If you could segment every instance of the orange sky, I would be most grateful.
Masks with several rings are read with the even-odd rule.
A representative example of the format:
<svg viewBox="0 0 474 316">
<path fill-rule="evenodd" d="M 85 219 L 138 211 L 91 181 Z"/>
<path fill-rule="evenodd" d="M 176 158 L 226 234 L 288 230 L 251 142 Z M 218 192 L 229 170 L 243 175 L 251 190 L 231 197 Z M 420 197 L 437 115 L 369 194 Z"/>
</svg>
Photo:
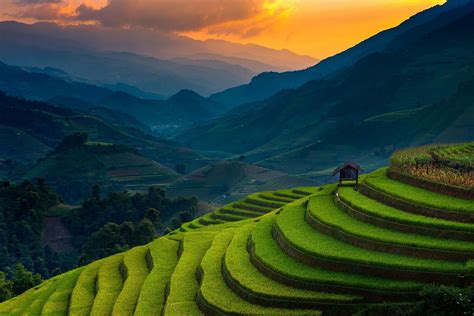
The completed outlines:
<svg viewBox="0 0 474 316">
<path fill-rule="evenodd" d="M 279 2 L 292 3 L 291 9 L 279 18 L 265 30 L 259 34 L 246 38 L 233 34 L 222 35 L 210 34 L 206 31 L 187 33 L 192 37 L 200 39 L 213 38 L 218 38 L 245 43 L 257 43 L 274 48 L 281 49 L 287 48 L 298 53 L 310 55 L 319 58 L 327 57 L 352 46 L 382 30 L 395 26 L 420 11 L 438 4 L 442 4 L 446 0 L 362 0 L 358 1 L 350 0 L 292 0 Z"/>
<path fill-rule="evenodd" d="M 243 43 L 255 43 L 278 49 L 289 49 L 297 53 L 306 54 L 319 58 L 323 58 L 339 52 L 384 29 L 395 26 L 415 13 L 434 5 L 444 3 L 444 0 L 280 0 L 225 0 L 218 3 L 223 6 L 230 5 L 235 6 L 236 1 L 242 1 L 247 6 L 241 16 L 220 19 L 215 17 L 208 25 L 196 24 L 195 29 L 174 31 L 197 39 L 218 38 Z M 62 0 L 62 3 L 54 4 L 44 0 L 45 4 L 37 4 L 38 0 L 33 5 L 26 5 L 27 0 L 23 0 L 23 5 L 18 5 L 18 0 L 0 0 L 0 20 L 13 19 L 31 22 L 39 19 L 28 17 L 27 10 L 33 8 L 42 14 L 40 20 L 51 20 L 67 23 L 79 23 L 75 21 L 63 22 L 75 14 L 75 10 L 80 4 L 85 3 L 94 9 L 99 9 L 116 0 Z M 124 2 L 130 1 L 131 8 L 148 5 L 156 7 L 156 3 L 163 0 L 119 0 Z M 166 18 L 180 16 L 179 8 L 173 8 L 168 5 L 162 8 L 173 10 Z M 193 1 L 197 6 L 202 1 L 203 5 L 212 6 L 212 0 L 186 0 L 188 4 Z M 60 13 L 48 18 L 47 10 L 55 10 Z M 139 19 L 144 10 L 133 14 L 134 19 Z M 124 14 L 119 10 L 115 10 L 112 14 Z M 182 14 L 190 14 L 189 9 Z M 107 17 L 110 24 L 110 12 Z M 204 20 L 210 17 L 199 17 Z M 151 16 L 145 16 L 148 20 Z"/>
</svg>

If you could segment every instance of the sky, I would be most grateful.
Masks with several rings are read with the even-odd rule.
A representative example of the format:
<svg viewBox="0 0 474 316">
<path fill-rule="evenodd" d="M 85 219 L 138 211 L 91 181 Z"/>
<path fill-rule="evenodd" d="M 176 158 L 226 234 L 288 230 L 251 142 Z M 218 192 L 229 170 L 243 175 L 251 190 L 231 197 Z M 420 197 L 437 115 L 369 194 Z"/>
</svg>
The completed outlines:
<svg viewBox="0 0 474 316">
<path fill-rule="evenodd" d="M 222 39 L 240 43 L 254 43 L 277 49 L 288 49 L 296 53 L 308 55 L 321 59 L 332 55 L 352 46 L 378 32 L 397 25 L 417 12 L 438 4 L 442 4 L 446 0 L 263 0 L 0 0 L 0 20 L 14 20 L 29 23 L 40 21 L 50 21 L 62 24 L 96 24 L 101 27 L 122 28 L 147 28 L 166 33 L 185 35 L 197 39 Z"/>
</svg>

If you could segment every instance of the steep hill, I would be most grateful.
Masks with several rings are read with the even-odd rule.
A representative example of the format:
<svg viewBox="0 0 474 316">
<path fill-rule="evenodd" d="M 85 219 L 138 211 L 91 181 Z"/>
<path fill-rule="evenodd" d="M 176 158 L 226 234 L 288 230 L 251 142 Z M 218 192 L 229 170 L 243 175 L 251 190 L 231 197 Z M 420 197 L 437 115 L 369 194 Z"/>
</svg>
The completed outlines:
<svg viewBox="0 0 474 316">
<path fill-rule="evenodd" d="M 183 90 L 165 100 L 149 100 L 138 98 L 122 92 L 117 92 L 107 96 L 98 102 L 99 105 L 118 111 L 126 113 L 151 126 L 156 130 L 168 132 L 184 126 L 188 127 L 200 122 L 208 120 L 215 117 L 219 114 L 225 112 L 226 108 L 189 90 Z"/>
<path fill-rule="evenodd" d="M 472 88 L 474 61 L 472 57 L 474 26 L 474 3 L 441 15 L 431 22 L 418 26 L 417 32 L 420 36 L 400 38 L 385 50 L 362 58 L 353 66 L 330 78 L 310 82 L 295 90 L 284 91 L 262 102 L 237 108 L 227 116 L 185 132 L 177 138 L 194 148 L 246 153 L 251 162 L 262 161 L 263 166 L 274 167 L 288 173 L 304 173 L 333 167 L 337 162 L 332 162 L 329 154 L 336 145 L 344 149 L 337 158 L 343 161 L 350 159 L 366 159 L 369 165 L 382 161 L 395 148 L 438 141 L 463 141 L 472 139 L 472 121 L 465 116 L 470 113 L 473 99 Z"/>
<path fill-rule="evenodd" d="M 170 315 L 234 314 L 285 315 L 348 315 L 362 310 L 374 315 L 389 315 L 402 312 L 407 315 L 419 315 L 426 311 L 435 312 L 446 307 L 437 301 L 423 300 L 423 289 L 433 283 L 463 287 L 473 281 L 471 262 L 474 255 L 474 202 L 420 188 L 411 181 L 395 180 L 385 168 L 363 177 L 359 191 L 350 186 L 337 187 L 330 185 L 319 188 L 304 188 L 256 194 L 185 225 L 180 229 L 149 244 L 93 263 L 53 278 L 17 297 L 0 305 L 0 313 L 54 314 L 59 313 L 75 314 Z M 456 304 L 447 297 L 444 302 L 452 312 L 461 314 L 473 305 Z M 456 150 L 452 150 L 450 157 L 457 157 Z"/>
<path fill-rule="evenodd" d="M 187 126 L 213 118 L 220 114 L 225 112 L 228 108 L 202 96 L 190 90 L 182 90 L 168 98 L 162 100 L 141 98 L 132 93 L 121 91 L 121 87 L 104 88 L 99 86 L 74 81 L 69 78 L 60 77 L 46 73 L 39 72 L 35 69 L 28 71 L 19 67 L 7 65 L 0 62 L 0 90 L 12 96 L 48 102 L 61 107 L 70 108 L 85 113 L 95 114 L 100 110 L 103 119 L 120 120 L 123 125 L 129 125 L 144 130 L 148 129 L 142 125 L 146 123 L 161 130 L 172 130 L 178 127 Z M 108 113 L 96 107 L 109 108 Z M 132 118 L 125 118 L 126 114 Z M 111 110 L 119 113 L 109 112 Z"/>
<path fill-rule="evenodd" d="M 135 149 L 144 156 L 173 168 L 177 164 L 183 163 L 187 165 L 188 170 L 193 170 L 204 166 L 212 162 L 203 156 L 175 142 L 157 138 L 139 129 L 130 126 L 131 120 L 128 116 L 105 109 L 92 108 L 87 111 L 99 117 L 69 109 L 56 107 L 46 103 L 28 101 L 0 94 L 0 110 L 4 115 L 0 115 L 0 131 L 5 137 L 1 138 L 4 144 L 0 146 L 0 159 L 11 159 L 26 164 L 35 164 L 37 159 L 43 156 L 52 148 L 56 147 L 65 136 L 75 133 L 88 133 L 90 141 L 124 145 Z M 13 141 L 19 141 L 16 146 L 11 146 Z"/>
<path fill-rule="evenodd" d="M 314 185 L 312 181 L 307 180 L 257 166 L 234 161 L 224 161 L 197 170 L 185 176 L 167 187 L 167 191 L 170 195 L 181 196 L 189 196 L 193 195 L 204 201 L 210 201 L 216 203 L 223 204 L 240 199 L 253 192 Z"/>
<path fill-rule="evenodd" d="M 165 186 L 179 177 L 174 171 L 154 161 L 142 156 L 130 148 L 110 144 L 92 143 L 87 143 L 83 145 L 79 145 L 64 149 L 56 149 L 53 153 L 42 159 L 23 177 L 27 179 L 43 178 L 61 195 L 71 201 L 78 201 L 89 194 L 92 186 L 97 184 L 103 187 L 108 191 L 128 189 L 132 189 L 136 186 Z"/>
<path fill-rule="evenodd" d="M 281 90 L 296 88 L 311 80 L 318 80 L 326 77 L 330 77 L 340 71 L 355 64 L 359 59 L 384 50 L 398 37 L 408 36 L 413 38 L 419 37 L 420 33 L 413 33 L 418 27 L 434 20 L 442 14 L 464 5 L 471 0 L 449 0 L 444 6 L 436 6 L 418 14 L 403 23 L 399 26 L 382 32 L 341 53 L 326 59 L 315 65 L 304 70 L 280 73 L 270 72 L 261 74 L 253 78 L 249 84 L 231 88 L 225 91 L 212 95 L 211 99 L 223 104 L 235 106 L 246 103 L 262 100 L 272 96 Z M 441 26 L 440 21 L 436 21 L 436 25 Z"/>
<path fill-rule="evenodd" d="M 0 62 L 0 90 L 14 96 L 31 99 L 46 101 L 54 97 L 60 96 L 65 97 L 78 99 L 90 103 L 94 103 L 112 93 L 112 90 L 107 89 L 88 84 L 70 81 L 66 78 L 61 78 L 47 74 L 27 71 L 15 66 L 11 66 Z"/>
</svg>

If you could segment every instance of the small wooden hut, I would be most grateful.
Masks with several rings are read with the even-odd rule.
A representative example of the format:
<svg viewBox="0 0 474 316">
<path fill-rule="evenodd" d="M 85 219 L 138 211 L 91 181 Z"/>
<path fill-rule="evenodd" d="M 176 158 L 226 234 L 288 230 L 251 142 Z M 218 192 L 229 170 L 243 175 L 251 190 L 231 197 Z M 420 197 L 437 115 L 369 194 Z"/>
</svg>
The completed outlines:
<svg viewBox="0 0 474 316">
<path fill-rule="evenodd" d="M 358 186 L 358 181 L 359 173 L 363 171 L 362 170 L 361 167 L 357 164 L 353 162 L 348 162 L 343 165 L 335 169 L 333 173 L 333 176 L 339 174 L 339 186 L 341 186 L 344 180 L 345 181 L 356 181 L 356 186 Z"/>
</svg>

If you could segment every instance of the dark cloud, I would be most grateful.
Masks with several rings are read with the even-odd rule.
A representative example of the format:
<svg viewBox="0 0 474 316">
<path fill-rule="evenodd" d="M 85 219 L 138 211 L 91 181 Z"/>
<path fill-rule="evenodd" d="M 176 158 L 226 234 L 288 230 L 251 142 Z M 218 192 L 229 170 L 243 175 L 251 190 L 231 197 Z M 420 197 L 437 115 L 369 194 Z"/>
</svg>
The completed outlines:
<svg viewBox="0 0 474 316">
<path fill-rule="evenodd" d="M 264 0 L 109 0 L 107 5 L 104 8 L 96 10 L 83 4 L 76 10 L 78 20 L 96 21 L 105 26 L 117 27 L 118 26 L 138 26 L 157 29 L 167 32 L 172 32 L 193 31 L 228 22 L 245 20 L 253 17 L 261 13 Z"/>
</svg>

